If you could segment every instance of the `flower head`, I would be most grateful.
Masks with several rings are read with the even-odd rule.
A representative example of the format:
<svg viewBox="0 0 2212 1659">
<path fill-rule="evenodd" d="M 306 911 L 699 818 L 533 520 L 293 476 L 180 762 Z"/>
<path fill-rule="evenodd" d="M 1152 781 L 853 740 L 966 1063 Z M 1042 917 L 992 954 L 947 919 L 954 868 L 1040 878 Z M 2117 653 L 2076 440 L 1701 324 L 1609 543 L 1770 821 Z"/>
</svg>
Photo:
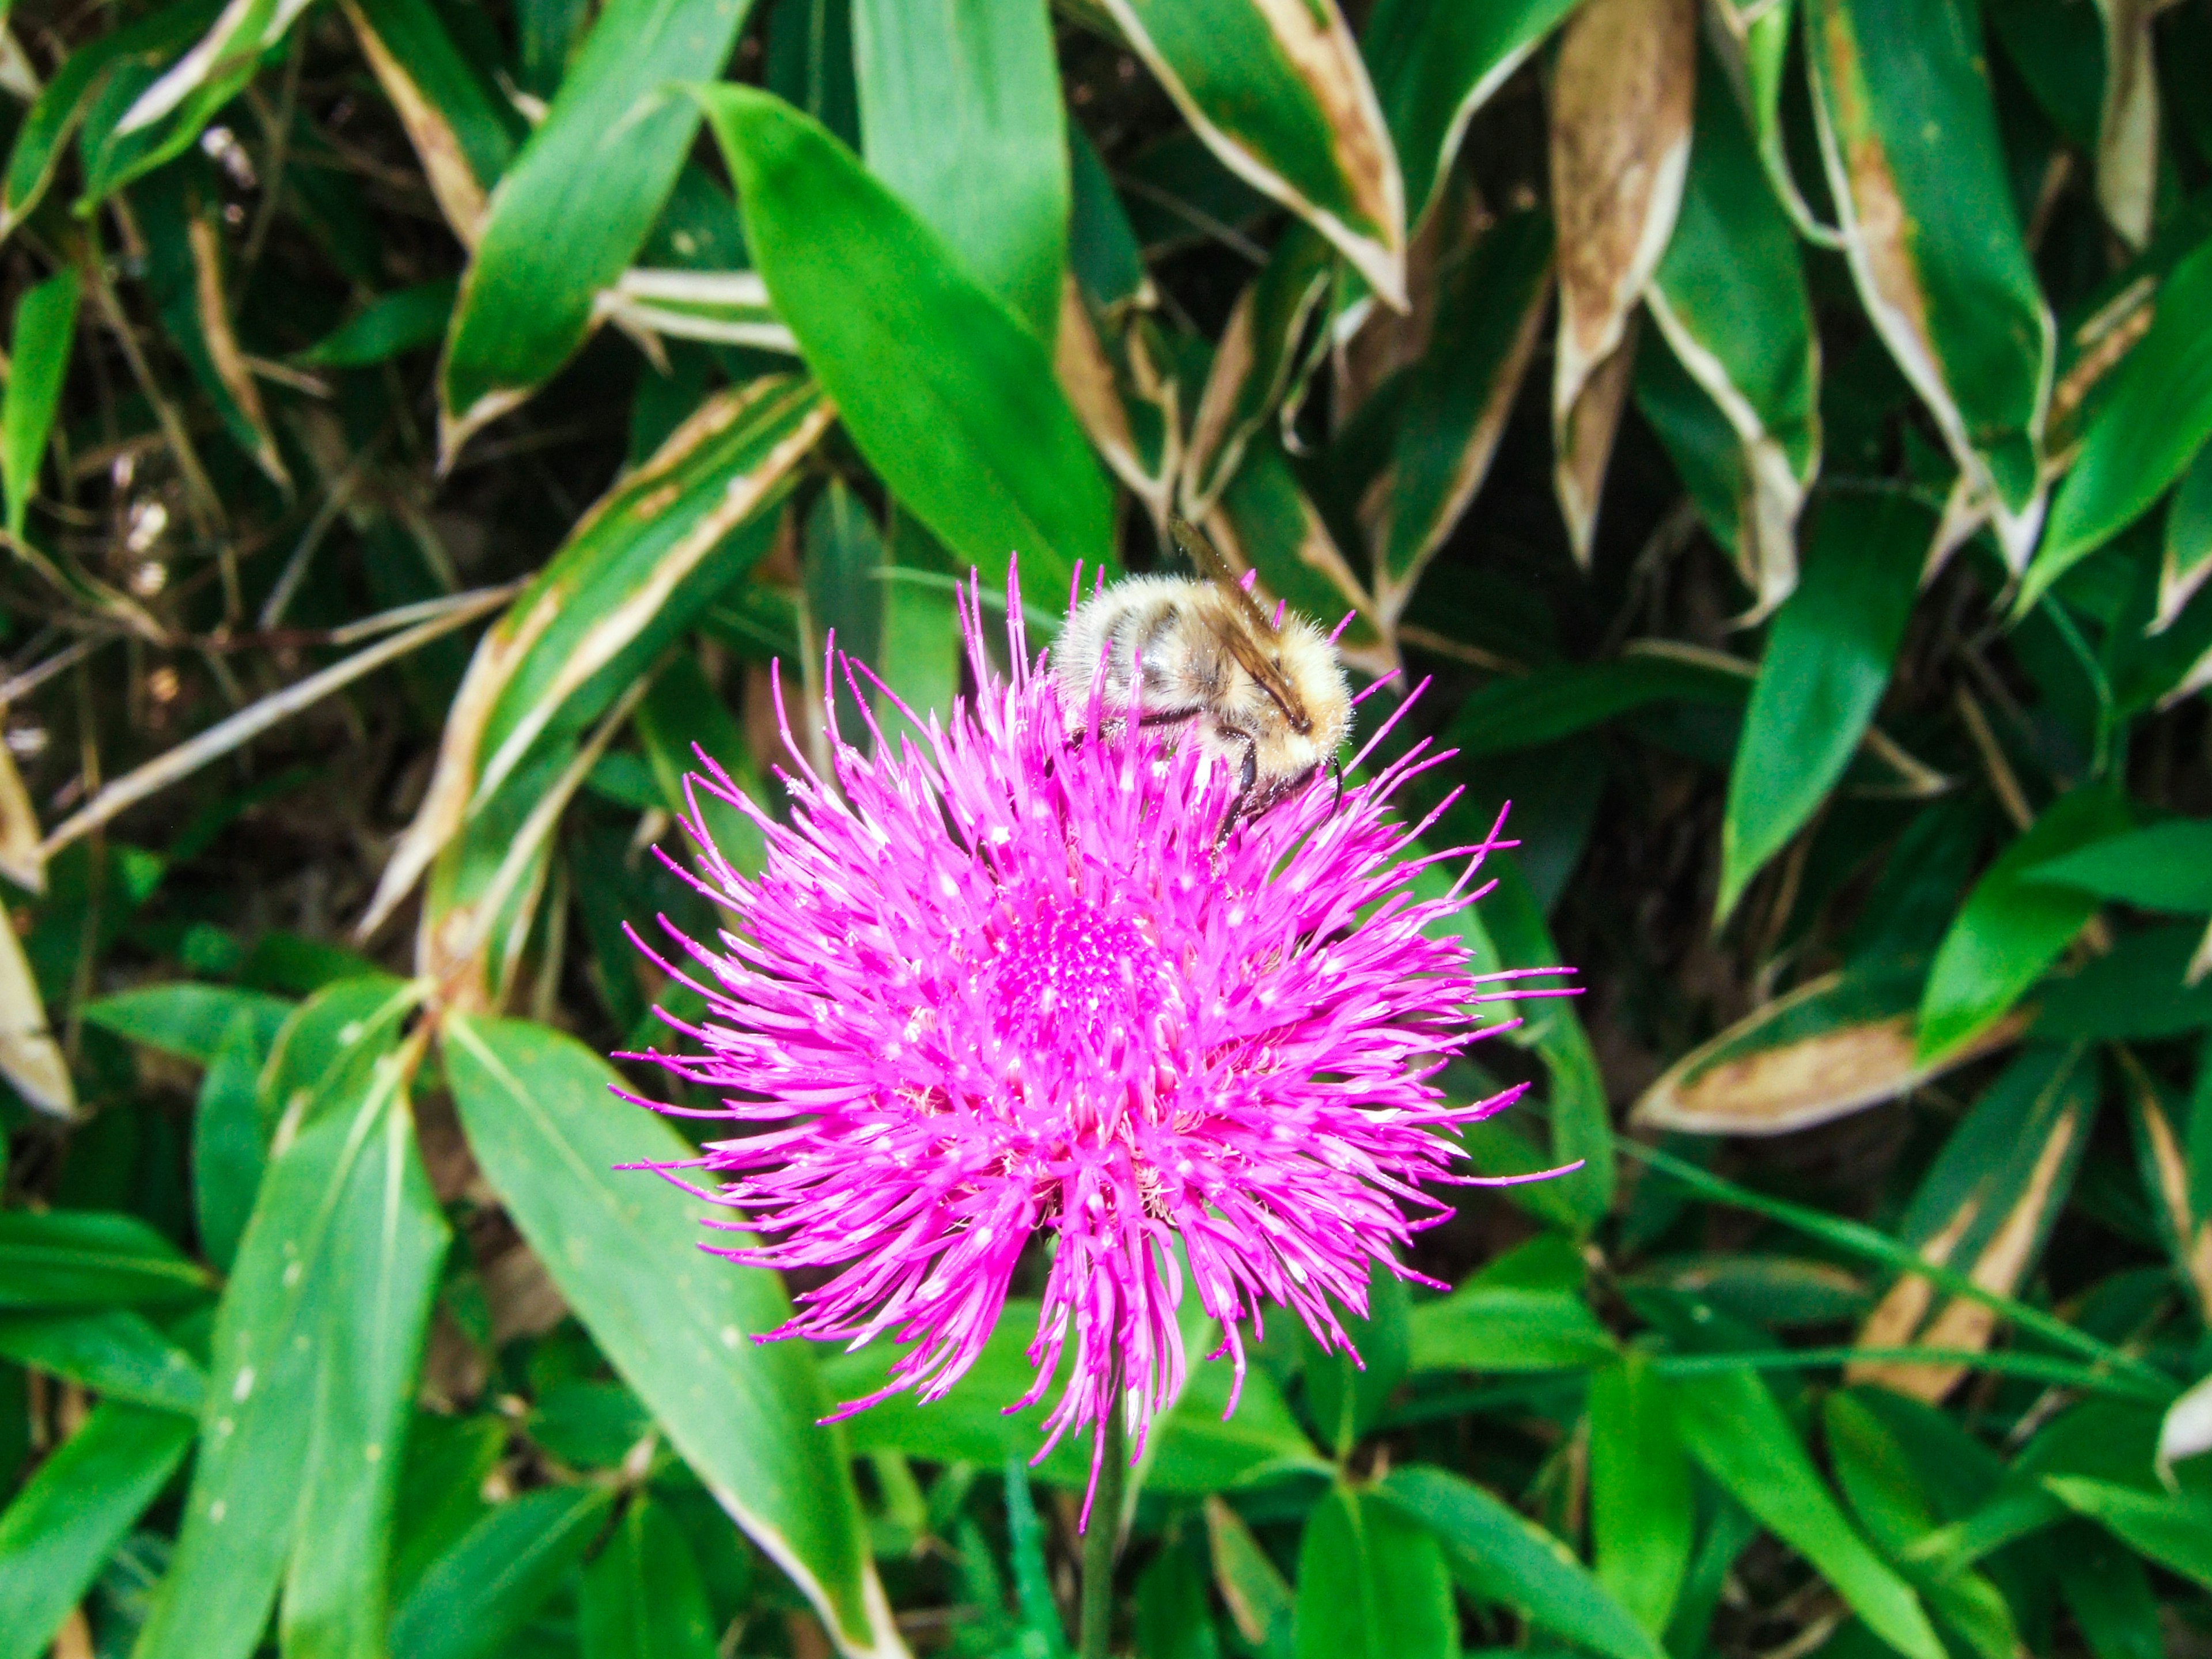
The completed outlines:
<svg viewBox="0 0 2212 1659">
<path fill-rule="evenodd" d="M 918 743 L 862 753 L 833 734 L 835 789 L 796 757 L 790 823 L 768 818 L 715 766 L 690 781 L 701 887 L 738 921 L 713 945 L 675 935 L 709 1005 L 685 1054 L 649 1056 L 723 1097 L 723 1112 L 744 1132 L 663 1173 L 739 1214 L 721 1225 L 761 1235 L 720 1252 L 744 1264 L 829 1271 L 774 1336 L 913 1342 L 883 1392 L 839 1407 L 840 1417 L 904 1388 L 941 1397 L 975 1360 L 999 1317 L 1025 1247 L 1042 1232 L 1052 1241 L 1027 1406 L 1067 1366 L 1044 1449 L 1080 1425 L 1102 1445 L 1108 1412 L 1120 1407 L 1134 1442 L 1182 1387 L 1187 1360 L 1175 1315 L 1187 1286 L 1218 1325 L 1241 1385 L 1247 1320 L 1256 1338 L 1267 1303 L 1291 1310 L 1325 1348 L 1351 1346 L 1334 1309 L 1364 1310 L 1370 1265 L 1410 1278 L 1394 1251 L 1447 1211 L 1421 1185 L 1456 1181 L 1452 1128 L 1500 1110 L 1518 1091 L 1455 1106 L 1431 1079 L 1474 1036 L 1468 1006 L 1506 996 L 1437 922 L 1470 900 L 1466 883 L 1496 842 L 1424 857 L 1389 805 L 1408 779 L 1438 759 L 1417 747 L 1341 796 L 1325 777 L 1220 835 L 1237 781 L 1174 732 L 1106 720 L 1094 690 L 1088 727 L 1072 742 L 1053 676 L 1028 653 L 1018 590 L 1009 582 L 1006 675 L 985 653 L 979 592 L 963 595 L 962 624 L 977 690 Z M 734 870 L 706 835 L 697 791 L 750 816 L 767 840 L 765 868 L 751 879 Z M 1415 876 L 1447 857 L 1468 866 L 1449 895 L 1416 899 Z"/>
</svg>

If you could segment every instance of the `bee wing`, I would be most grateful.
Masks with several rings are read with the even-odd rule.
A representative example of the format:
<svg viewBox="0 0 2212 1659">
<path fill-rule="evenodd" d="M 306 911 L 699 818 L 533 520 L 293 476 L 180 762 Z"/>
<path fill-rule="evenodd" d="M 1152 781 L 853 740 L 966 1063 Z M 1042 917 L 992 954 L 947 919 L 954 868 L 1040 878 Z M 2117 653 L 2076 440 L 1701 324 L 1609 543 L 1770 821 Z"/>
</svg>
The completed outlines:
<svg viewBox="0 0 2212 1659">
<path fill-rule="evenodd" d="M 1170 537 L 1206 580 L 1231 595 L 1250 630 L 1224 630 L 1221 639 L 1230 653 L 1279 707 L 1293 726 L 1302 732 L 1310 728 L 1310 719 L 1302 698 L 1260 644 L 1276 632 L 1273 622 L 1202 532 L 1194 524 L 1176 514 L 1169 519 Z"/>
</svg>

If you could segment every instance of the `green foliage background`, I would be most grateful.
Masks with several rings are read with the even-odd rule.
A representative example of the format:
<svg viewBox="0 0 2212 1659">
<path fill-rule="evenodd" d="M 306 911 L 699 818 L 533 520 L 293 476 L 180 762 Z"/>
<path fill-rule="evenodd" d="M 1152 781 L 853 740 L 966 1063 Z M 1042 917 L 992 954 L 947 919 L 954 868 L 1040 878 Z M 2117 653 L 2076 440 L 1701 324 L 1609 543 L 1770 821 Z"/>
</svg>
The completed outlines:
<svg viewBox="0 0 2212 1659">
<path fill-rule="evenodd" d="M 821 757 L 820 647 L 830 631 L 918 710 L 958 692 L 953 581 L 1019 565 L 1043 631 L 1074 568 L 1153 568 L 1170 511 L 1197 518 L 1267 591 L 1334 623 L 1358 674 L 1431 681 L 1401 730 L 1455 747 L 1440 837 L 1477 835 L 1510 796 L 1521 845 L 1463 936 L 1492 964 L 1580 963 L 1588 994 L 1546 1003 L 1448 1081 L 1469 1096 L 1529 1078 L 1530 1102 L 1467 1138 L 1486 1173 L 1584 1159 L 1576 1176 L 1469 1200 L 1415 1258 L 1450 1294 L 1376 1286 L 1357 1371 L 1274 1322 L 1233 1420 L 1222 1365 L 1200 1365 L 1132 1483 L 1111 1644 L 1151 1659 L 1423 1659 L 1456 1652 L 2126 1659 L 2212 1651 L 2212 0 L 21 0 L 0 36 L 6 567 L 0 577 L 0 1659 L 782 1655 L 1066 1652 L 1081 1453 L 1027 1472 L 1021 1307 L 952 1399 L 814 1425 L 888 1359 L 750 1343 L 788 1305 L 780 1280 L 701 1255 L 693 1204 L 617 1164 L 683 1152 L 676 1128 L 611 1099 L 608 1061 L 686 1004 L 623 939 L 624 918 L 713 921 L 656 863 L 696 742 L 774 807 L 771 659 L 803 696 L 796 744 Z"/>
</svg>

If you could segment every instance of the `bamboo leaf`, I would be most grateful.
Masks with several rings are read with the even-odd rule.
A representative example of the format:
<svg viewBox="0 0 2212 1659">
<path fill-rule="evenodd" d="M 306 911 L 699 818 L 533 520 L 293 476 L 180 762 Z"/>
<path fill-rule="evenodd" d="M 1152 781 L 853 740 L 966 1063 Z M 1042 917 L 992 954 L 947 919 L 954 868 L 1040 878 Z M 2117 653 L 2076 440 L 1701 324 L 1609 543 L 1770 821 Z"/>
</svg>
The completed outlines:
<svg viewBox="0 0 2212 1659">
<path fill-rule="evenodd" d="M 1688 1461 L 1674 1419 L 1668 1389 L 1644 1355 L 1631 1351 L 1618 1364 L 1593 1370 L 1589 1390 L 1591 1525 L 1595 1577 L 1648 1633 L 1663 1635 L 1682 1589 L 1690 1565 L 1695 1521 Z"/>
<path fill-rule="evenodd" d="M 1844 1515 L 1765 1383 L 1747 1369 L 1683 1380 L 1674 1393 L 1677 1415 L 1690 1450 L 1709 1477 L 1817 1569 L 1878 1638 L 1911 1659 L 1942 1659 L 1944 1650 L 1913 1589 L 1879 1558 Z"/>
<path fill-rule="evenodd" d="M 1676 1061 L 1639 1097 L 1630 1119 L 1637 1127 L 1700 1134 L 1782 1134 L 1822 1123 L 1907 1093 L 1942 1073 L 2016 1040 L 2027 1022 L 2020 1018 L 1999 1022 L 1971 1041 L 1929 1062 L 1919 1058 L 1915 1042 L 1916 1015 L 1924 975 L 1917 963 L 1858 966 L 1812 980 L 1762 1007 Z"/>
<path fill-rule="evenodd" d="M 1980 514 L 1991 518 L 2009 568 L 2025 569 L 2043 520 L 2045 498 L 2041 470 L 2056 344 L 2055 323 L 2035 279 L 2018 225 L 1978 33 L 1969 33 L 1970 8 L 1956 0 L 1925 6 L 1905 0 L 1807 0 L 1807 61 L 1821 149 L 1854 281 L 1867 312 L 1899 368 L 1936 419 L 1961 474 L 1943 540 L 1957 540 Z M 1900 29 L 1911 30 L 1914 51 L 1888 50 Z"/>
<path fill-rule="evenodd" d="M 613 284 L 642 246 L 674 187 L 697 128 L 698 107 L 670 84 L 719 72 L 750 9 L 750 0 L 614 0 L 599 15 L 539 125 L 499 179 L 464 277 L 440 370 L 440 446 L 447 465 L 471 434 L 526 398 L 581 345 L 592 329 L 596 295 Z"/>
<path fill-rule="evenodd" d="M 1034 587 L 1063 591 L 1077 562 L 1111 568 L 1110 496 L 1036 336 L 967 274 L 956 254 L 817 125 L 769 94 L 726 85 L 699 93 L 738 186 L 752 252 L 776 305 L 854 441 L 893 492 L 957 557 L 980 566 L 991 582 L 1018 554 Z"/>
<path fill-rule="evenodd" d="M 1504 1601 L 1540 1628 L 1614 1659 L 1658 1659 L 1662 1650 L 1623 1606 L 1581 1565 L 1563 1543 L 1475 1485 L 1438 1468 L 1416 1465 L 1395 1469 L 1373 1489 L 1376 1498 L 1431 1533 L 1476 1574 L 1488 1596 Z"/>
<path fill-rule="evenodd" d="M 1824 499 L 1808 533 L 1802 581 L 1774 617 L 1729 776 L 1716 921 L 1725 921 L 1753 877 L 1810 821 L 1840 781 L 1881 702 L 1912 611 L 1932 525 L 1924 509 L 1903 495 L 1850 494 Z"/>
<path fill-rule="evenodd" d="M 78 299 L 78 278 L 76 270 L 66 269 L 28 290 L 17 304 L 9 348 L 9 372 L 3 403 L 0 403 L 0 479 L 4 479 L 7 527 L 10 538 L 21 539 L 29 502 L 35 491 L 73 348 Z"/>
<path fill-rule="evenodd" d="M 866 1549 L 859 1507 L 835 1431 L 814 1426 L 829 1405 L 803 1349 L 750 1340 L 781 1325 L 789 1310 L 779 1280 L 763 1270 L 738 1267 L 702 1253 L 692 1207 L 635 1165 L 688 1161 L 692 1150 L 659 1119 L 609 1097 L 618 1080 L 605 1063 L 569 1037 L 517 1022 L 483 1022 L 455 1014 L 446 1022 L 445 1061 L 471 1145 L 522 1232 L 604 1352 L 722 1506 L 804 1591 L 848 1655 L 902 1655 Z M 637 1275 L 651 1263 L 654 1294 L 636 1295 Z"/>
<path fill-rule="evenodd" d="M 1972 1284 L 2008 1296 L 2022 1284 L 2053 1227 L 2084 1153 L 2095 1110 L 2097 1079 L 2075 1051 L 2038 1046 L 2024 1050 L 1981 1097 L 1934 1162 L 1898 1229 L 1899 1238 L 1929 1260 L 1967 1274 Z M 1995 1334 L 1997 1316 L 1986 1304 L 1953 1299 L 1936 1306 L 1936 1287 L 1923 1277 L 1901 1276 L 1862 1326 L 1857 1340 L 1862 1347 L 1893 1349 L 1913 1344 L 1955 1352 L 1983 1349 Z M 1881 1361 L 1855 1364 L 1846 1375 L 1933 1402 L 1941 1399 L 1966 1375 L 1965 1367 Z"/>
<path fill-rule="evenodd" d="M 1575 558 L 1586 568 L 1592 556 L 1598 494 L 1632 367 L 1630 317 L 1670 239 L 1690 158 L 1696 70 L 1695 0 L 1584 0 L 1564 30 L 1550 99 L 1550 161 L 1559 260 L 1560 307 L 1553 398 L 1556 485 Z"/>
<path fill-rule="evenodd" d="M 1405 305 L 1406 202 L 1396 155 L 1372 85 L 1335 0 L 1102 0 L 1115 25 L 1216 156 L 1240 179 L 1297 214 L 1332 241 L 1378 295 L 1396 307 Z"/>
<path fill-rule="evenodd" d="M 1071 196 L 1067 132 L 1046 0 L 858 0 L 852 20 L 863 153 L 869 166 L 961 258 L 968 272 L 1049 345 L 1060 313 L 1061 284 L 1067 268 Z"/>
<path fill-rule="evenodd" d="M 1937 1059 L 1975 1039 L 1999 1020 L 2041 975 L 2094 913 L 2095 901 L 2086 895 L 2033 883 L 2027 873 L 2063 854 L 2126 828 L 2127 807 L 2109 789 L 2081 788 L 2056 802 L 1990 866 L 1972 888 L 1938 948 L 1920 1006 L 1917 1054 L 1923 1061 Z"/>
<path fill-rule="evenodd" d="M 1340 1485 L 1332 1487 L 1306 1519 L 1300 1550 L 1293 1639 L 1296 1659 L 1443 1659 L 1456 1650 L 1456 1620 L 1443 1555 L 1435 1537 L 1398 1508 L 1361 1490 Z"/>
<path fill-rule="evenodd" d="M 1750 488 L 1738 511 L 1737 561 L 1755 598 L 1753 617 L 1763 616 L 1787 598 L 1797 578 L 1796 522 L 1820 462 L 1819 344 L 1791 225 L 1771 193 L 1737 108 L 1714 76 L 1707 72 L 1698 86 L 1692 155 L 1673 234 L 1645 291 L 1651 314 L 1679 360 L 1725 415 L 1742 448 L 1742 469 Z"/>
<path fill-rule="evenodd" d="M 157 1497 L 190 1448 L 192 1429 L 189 1418 L 118 1401 L 100 1405 L 67 1442 L 46 1461 L 0 1516 L 0 1659 L 38 1659 L 141 1512 Z"/>
<path fill-rule="evenodd" d="M 1408 234 L 1420 226 L 1437 198 L 1437 181 L 1448 173 L 1470 119 L 1571 11 L 1577 0 L 1512 0 L 1477 6 L 1436 5 L 1423 0 L 1379 0 L 1366 24 L 1361 45 L 1403 173 Z"/>
</svg>

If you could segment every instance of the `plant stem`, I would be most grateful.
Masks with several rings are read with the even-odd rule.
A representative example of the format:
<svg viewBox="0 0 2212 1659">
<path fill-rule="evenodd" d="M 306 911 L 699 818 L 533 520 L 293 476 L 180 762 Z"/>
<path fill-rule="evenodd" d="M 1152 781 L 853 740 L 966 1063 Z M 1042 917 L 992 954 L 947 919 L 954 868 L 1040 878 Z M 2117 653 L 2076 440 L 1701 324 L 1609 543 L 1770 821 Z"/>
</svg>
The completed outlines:
<svg viewBox="0 0 2212 1659">
<path fill-rule="evenodd" d="M 1124 1431 L 1118 1392 L 1115 1391 L 1109 1414 L 1088 1525 L 1084 1536 L 1079 1636 L 1080 1659 L 1107 1659 L 1113 1602 L 1113 1572 L 1119 1528 L 1127 1458 Z"/>
</svg>

